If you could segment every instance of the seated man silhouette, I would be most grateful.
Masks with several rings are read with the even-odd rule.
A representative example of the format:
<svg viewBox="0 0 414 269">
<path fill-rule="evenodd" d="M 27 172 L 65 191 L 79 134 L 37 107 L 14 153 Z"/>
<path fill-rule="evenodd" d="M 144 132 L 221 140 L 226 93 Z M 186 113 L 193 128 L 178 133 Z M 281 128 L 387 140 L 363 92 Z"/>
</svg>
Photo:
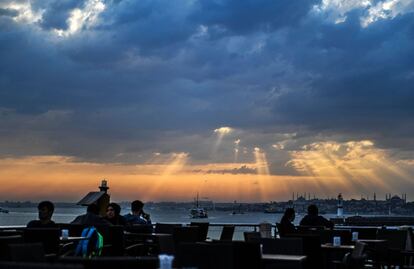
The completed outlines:
<svg viewBox="0 0 414 269">
<path fill-rule="evenodd" d="M 87 213 L 79 216 L 74 219 L 71 223 L 72 224 L 79 224 L 88 226 L 103 225 L 113 225 L 105 219 L 100 216 L 99 215 L 99 207 L 95 204 L 90 204 L 87 208 Z"/>
<path fill-rule="evenodd" d="M 48 201 L 43 201 L 38 204 L 38 216 L 39 220 L 34 220 L 30 221 L 27 225 L 27 228 L 53 228 L 57 227 L 57 226 L 54 221 L 51 220 L 54 210 L 54 205 L 52 202 Z"/>
<path fill-rule="evenodd" d="M 131 212 L 124 216 L 125 219 L 127 224 L 131 225 L 136 224 L 151 224 L 151 222 L 150 215 L 145 213 L 143 210 L 144 204 L 141 200 L 136 200 L 131 203 Z"/>
<path fill-rule="evenodd" d="M 284 236 L 288 234 L 292 234 L 296 232 L 296 228 L 293 222 L 295 218 L 295 210 L 292 208 L 287 208 L 285 211 L 283 216 L 278 227 L 278 231 L 280 236 Z"/>
<path fill-rule="evenodd" d="M 303 226 L 323 226 L 323 227 L 332 229 L 335 226 L 332 222 L 321 216 L 319 216 L 318 208 L 317 206 L 312 204 L 313 205 L 309 205 L 308 210 L 308 214 L 301 220 L 300 225 Z"/>
</svg>

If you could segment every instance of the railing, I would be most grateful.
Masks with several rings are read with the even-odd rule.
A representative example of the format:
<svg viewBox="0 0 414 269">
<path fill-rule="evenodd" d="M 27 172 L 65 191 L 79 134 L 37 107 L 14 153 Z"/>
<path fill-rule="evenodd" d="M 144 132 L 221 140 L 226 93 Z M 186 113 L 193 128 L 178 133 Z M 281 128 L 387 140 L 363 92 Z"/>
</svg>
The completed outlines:
<svg viewBox="0 0 414 269">
<path fill-rule="evenodd" d="M 259 231 L 260 224 L 252 223 L 247 223 L 249 224 L 243 223 L 210 223 L 209 226 L 208 237 L 211 239 L 219 239 L 223 226 L 228 225 L 234 225 L 235 229 L 233 239 L 236 240 L 243 240 L 244 238 L 243 233 L 247 231 Z M 21 230 L 25 228 L 27 226 L 15 225 L 12 225 L 8 226 L 0 226 L 0 231 L 13 230 Z M 272 236 L 275 236 L 276 232 L 276 226 L 273 224 L 271 225 L 272 229 Z M 184 225 L 188 225 L 191 223 L 178 223 Z"/>
<path fill-rule="evenodd" d="M 208 236 L 211 239 L 219 239 L 223 226 L 228 225 L 234 225 L 235 229 L 233 239 L 236 240 L 243 240 L 244 238 L 243 232 L 254 231 L 259 231 L 260 224 L 256 223 L 209 223 L 209 227 Z M 350 229 L 357 228 L 361 229 L 368 228 L 373 228 L 380 229 L 384 227 L 378 226 L 346 226 L 336 225 L 334 229 L 340 230 L 345 229 Z M 22 230 L 27 226 L 19 225 L 11 225 L 9 226 L 0 226 L 0 231 L 5 231 Z M 274 238 L 277 234 L 277 230 L 275 225 L 271 223 L 271 234 Z M 400 227 L 391 226 L 387 226 L 386 229 L 397 229 Z M 177 224 L 188 225 L 191 223 L 178 223 Z"/>
</svg>

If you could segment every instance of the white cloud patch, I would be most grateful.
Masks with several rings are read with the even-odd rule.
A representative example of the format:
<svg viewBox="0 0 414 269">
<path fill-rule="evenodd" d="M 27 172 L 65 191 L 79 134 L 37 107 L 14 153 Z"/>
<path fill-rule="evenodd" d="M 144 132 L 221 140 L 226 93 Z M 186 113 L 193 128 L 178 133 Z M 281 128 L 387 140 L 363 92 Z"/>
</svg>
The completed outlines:
<svg viewBox="0 0 414 269">
<path fill-rule="evenodd" d="M 100 12 L 101 13 L 104 11 L 106 7 L 103 1 L 99 0 L 90 0 L 85 3 L 84 9 L 76 8 L 70 12 L 70 16 L 67 21 L 69 26 L 67 30 L 55 29 L 55 32 L 60 36 L 68 36 L 76 33 L 84 28 L 88 28 L 93 26 L 97 24 Z"/>
<path fill-rule="evenodd" d="M 363 0 L 323 0 L 321 4 L 314 6 L 313 12 L 322 13 L 327 15 L 329 20 L 335 23 L 342 23 L 346 21 L 348 13 L 356 9 L 361 9 L 365 10 L 365 15 L 361 16 L 360 20 L 361 22 L 361 26 L 366 27 L 375 22 L 382 19 L 392 19 L 401 14 L 405 14 L 414 11 L 414 0 L 387 0 L 383 1 Z"/>
<path fill-rule="evenodd" d="M 214 133 L 216 133 L 220 135 L 228 134 L 232 132 L 234 130 L 230 127 L 221 127 L 216 129 L 215 128 Z"/>
<path fill-rule="evenodd" d="M 30 2 L 26 1 L 27 2 L 11 2 L 3 4 L 0 3 L 0 8 L 2 8 L 11 10 L 16 11 L 18 15 L 13 18 L 16 22 L 30 24 L 35 23 L 41 20 L 43 10 L 38 11 L 34 11 Z"/>
<path fill-rule="evenodd" d="M 368 15 L 367 15 L 361 19 L 361 23 L 364 28 L 375 22 L 381 19 L 392 19 L 401 14 L 409 13 L 414 11 L 414 1 L 410 0 L 389 0 L 387 1 L 383 1 L 379 2 L 375 5 L 371 6 L 368 10 Z"/>
</svg>

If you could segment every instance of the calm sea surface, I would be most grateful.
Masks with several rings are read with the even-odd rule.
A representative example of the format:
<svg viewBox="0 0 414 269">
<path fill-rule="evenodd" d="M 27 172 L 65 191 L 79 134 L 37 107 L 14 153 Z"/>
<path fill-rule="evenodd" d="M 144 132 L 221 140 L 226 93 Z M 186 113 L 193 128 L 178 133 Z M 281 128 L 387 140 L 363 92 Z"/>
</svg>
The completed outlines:
<svg viewBox="0 0 414 269">
<path fill-rule="evenodd" d="M 208 219 L 200 219 L 201 222 L 207 221 L 211 223 L 236 223 L 257 224 L 263 222 L 275 223 L 279 221 L 282 215 L 283 214 L 269 214 L 257 212 L 246 212 L 243 214 L 231 214 L 231 212 L 215 211 L 208 211 L 209 216 Z M 159 222 L 184 223 L 188 223 L 195 220 L 189 217 L 189 209 L 162 209 L 152 208 L 145 211 L 151 215 L 151 218 L 154 223 Z M 11 211 L 8 214 L 0 213 L 0 226 L 19 225 L 26 225 L 30 220 L 37 219 L 37 209 L 33 207 L 34 208 L 6 208 Z M 72 221 L 77 216 L 85 213 L 86 208 L 82 207 L 74 207 L 72 208 L 56 208 L 53 216 L 53 220 L 58 223 L 67 223 Z M 300 215 L 295 218 L 295 224 L 297 224 L 303 216 Z M 121 214 L 125 214 L 129 212 L 129 208 L 123 208 Z M 326 215 L 326 217 L 331 217 L 334 215 Z"/>
<path fill-rule="evenodd" d="M 246 212 L 242 214 L 231 214 L 231 212 L 215 211 L 208 211 L 209 216 L 208 219 L 191 219 L 189 216 L 189 209 L 181 208 L 172 209 L 150 208 L 145 208 L 146 213 L 150 213 L 153 223 L 159 222 L 166 223 L 180 223 L 187 224 L 193 221 L 207 222 L 221 224 L 227 223 L 242 224 L 258 224 L 264 222 L 272 223 L 279 222 L 283 214 L 269 214 L 257 212 Z M 10 211 L 8 214 L 4 213 L 0 213 L 0 226 L 25 225 L 31 220 L 37 219 L 37 207 L 25 208 L 4 208 Z M 58 223 L 69 223 L 77 216 L 86 213 L 86 207 L 74 207 L 72 208 L 56 208 L 53 216 L 53 220 Z M 212 239 L 219 239 L 222 227 L 214 227 L 210 226 L 208 236 Z M 254 228 L 248 227 L 237 227 L 233 239 L 243 240 L 243 231 L 250 231 Z M 304 215 L 297 215 L 294 222 L 297 226 Z M 122 208 L 121 214 L 125 214 L 129 212 L 130 208 Z M 328 218 L 336 216 L 335 215 L 323 215 Z"/>
</svg>

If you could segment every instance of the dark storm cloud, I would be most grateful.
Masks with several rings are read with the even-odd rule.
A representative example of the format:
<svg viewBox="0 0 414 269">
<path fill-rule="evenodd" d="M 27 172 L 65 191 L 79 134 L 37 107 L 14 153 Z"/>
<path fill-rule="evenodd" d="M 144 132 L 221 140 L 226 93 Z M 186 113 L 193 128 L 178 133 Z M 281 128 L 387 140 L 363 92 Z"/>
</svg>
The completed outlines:
<svg viewBox="0 0 414 269">
<path fill-rule="evenodd" d="M 308 29 L 314 34 L 303 40 L 307 48 L 295 47 L 293 51 L 298 51 L 298 57 L 291 57 L 297 66 L 301 66 L 315 75 L 307 87 L 298 91 L 290 91 L 279 98 L 274 104 L 273 111 L 284 115 L 283 120 L 290 123 L 305 124 L 317 131 L 331 131 L 352 134 L 364 134 L 382 140 L 381 136 L 394 135 L 398 137 L 402 135 L 401 131 L 408 133 L 414 131 L 411 121 L 414 115 L 414 93 L 412 86 L 414 82 L 413 70 L 414 62 L 410 60 L 414 55 L 412 48 L 413 36 L 408 33 L 413 30 L 412 14 L 408 14 L 389 21 L 381 21 L 366 28 L 361 28 L 356 17 L 352 17 L 343 24 L 337 25 L 325 25 L 314 30 Z M 408 145 L 397 139 L 392 143 L 402 147 L 413 146 L 412 142 Z"/>
<path fill-rule="evenodd" d="M 3 142 L 13 135 L 13 145 L 5 145 L 1 154 L 24 154 L 26 150 L 15 150 L 30 132 L 36 139 L 36 147 L 31 147 L 32 153 L 70 155 L 87 159 L 110 160 L 118 153 L 150 152 L 150 150 L 188 152 L 202 161 L 209 158 L 216 137 L 208 138 L 208 133 L 221 126 L 231 126 L 255 134 L 263 132 L 294 132 L 305 129 L 308 137 L 322 134 L 340 136 L 344 140 L 375 138 L 382 147 L 414 147 L 414 143 L 410 136 L 414 130 L 412 119 L 414 115 L 414 86 L 413 14 L 409 13 L 361 27 L 360 18 L 365 14 L 363 10 L 355 10 L 347 14 L 345 23 L 336 24 L 326 21 L 323 14 L 311 12 L 314 1 L 108 1 L 96 24 L 82 26 L 81 31 L 65 37 L 58 37 L 52 30 L 69 30 L 68 19 L 74 8 L 85 9 L 88 1 L 32 1 L 34 11 L 43 11 L 41 20 L 32 24 L 19 23 L 11 19 L 18 14 L 0 9 L 0 60 L 0 107 L 7 112 L 1 116 L 0 134 Z M 250 150 L 256 145 L 269 147 L 278 140 L 267 135 L 262 142 L 253 139 L 243 145 Z M 293 173 L 283 165 L 290 157 L 285 156 L 271 165 L 271 170 L 281 174 Z"/>
<path fill-rule="evenodd" d="M 12 9 L 4 8 L 0 8 L 0 16 L 5 16 L 14 17 L 18 15 L 18 12 L 16 10 Z"/>
<path fill-rule="evenodd" d="M 292 1 L 286 0 L 279 1 L 265 0 L 249 0 L 245 1 L 229 0 L 227 1 L 197 1 L 197 10 L 190 16 L 195 22 L 206 25 L 216 25 L 223 28 L 232 34 L 239 35 L 247 34 L 256 31 L 262 31 L 271 32 L 282 27 L 291 27 L 300 23 L 302 19 L 306 16 L 312 6 L 318 2 L 316 0 L 310 1 L 300 1 L 296 0 Z"/>
<path fill-rule="evenodd" d="M 258 173 L 257 168 L 252 168 L 245 165 L 242 166 L 238 168 L 228 169 L 214 169 L 205 171 L 199 170 L 198 170 L 191 171 L 196 173 L 215 174 L 231 174 L 235 175 L 240 174 L 256 174 Z"/>
</svg>

